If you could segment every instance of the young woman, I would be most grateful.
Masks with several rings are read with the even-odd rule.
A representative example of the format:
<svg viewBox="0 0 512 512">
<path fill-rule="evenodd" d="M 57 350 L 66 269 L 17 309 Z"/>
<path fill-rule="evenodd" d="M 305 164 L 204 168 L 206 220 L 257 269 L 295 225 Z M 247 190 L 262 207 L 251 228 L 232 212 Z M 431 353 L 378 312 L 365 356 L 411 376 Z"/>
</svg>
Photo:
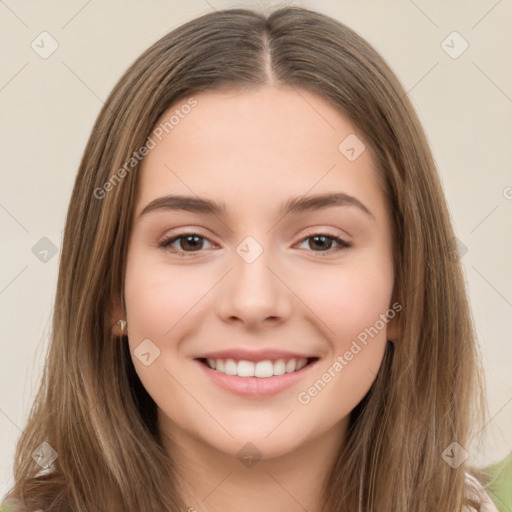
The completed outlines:
<svg viewBox="0 0 512 512">
<path fill-rule="evenodd" d="M 363 512 L 496 510 L 466 460 L 483 401 L 475 338 L 449 216 L 433 158 L 418 119 L 399 81 L 376 51 L 355 32 L 325 15 L 289 6 L 266 15 L 242 9 L 220 11 L 200 17 L 170 32 L 138 58 L 116 85 L 100 113 L 84 153 L 69 206 L 63 243 L 48 363 L 31 415 L 18 444 L 14 469 L 15 485 L 7 500 L 29 511 L 258 511 Z"/>
</svg>

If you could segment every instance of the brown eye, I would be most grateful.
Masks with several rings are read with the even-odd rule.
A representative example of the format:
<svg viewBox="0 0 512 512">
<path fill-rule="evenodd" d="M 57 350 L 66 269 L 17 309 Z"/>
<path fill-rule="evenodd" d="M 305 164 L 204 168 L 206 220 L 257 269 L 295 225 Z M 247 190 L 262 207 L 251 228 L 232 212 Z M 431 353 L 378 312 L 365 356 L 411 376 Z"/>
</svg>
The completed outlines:
<svg viewBox="0 0 512 512">
<path fill-rule="evenodd" d="M 180 247 L 181 248 L 186 250 L 190 249 L 194 251 L 199 249 L 202 248 L 203 243 L 201 237 L 200 237 L 196 235 L 187 235 L 189 236 L 179 237 L 179 240 L 181 240 Z"/>
<path fill-rule="evenodd" d="M 315 249 L 315 246 L 321 250 L 321 251 L 325 250 L 329 250 L 333 246 L 334 240 L 331 238 L 327 237 L 323 235 L 317 235 L 307 238 L 312 242 L 311 246 Z"/>
<path fill-rule="evenodd" d="M 206 238 L 194 233 L 187 233 L 171 237 L 170 237 L 159 243 L 159 247 L 163 248 L 181 256 L 184 256 L 188 253 L 200 252 L 203 247 L 205 241 L 209 242 Z M 178 241 L 178 246 L 172 246 Z"/>
<path fill-rule="evenodd" d="M 351 244 L 334 235 L 330 235 L 326 233 L 321 233 L 317 234 L 311 235 L 303 239 L 301 243 L 308 242 L 309 248 L 316 252 L 332 254 L 333 252 L 337 252 L 347 248 L 351 247 Z"/>
</svg>

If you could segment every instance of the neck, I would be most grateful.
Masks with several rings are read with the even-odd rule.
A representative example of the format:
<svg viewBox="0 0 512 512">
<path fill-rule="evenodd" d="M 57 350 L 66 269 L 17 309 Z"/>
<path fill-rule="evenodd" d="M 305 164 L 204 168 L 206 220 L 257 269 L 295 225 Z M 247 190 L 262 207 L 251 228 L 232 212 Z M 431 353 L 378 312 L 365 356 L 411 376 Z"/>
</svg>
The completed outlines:
<svg viewBox="0 0 512 512">
<path fill-rule="evenodd" d="M 166 449 L 180 470 L 178 477 L 184 500 L 190 512 L 233 512 L 242 510 L 246 512 L 281 512 L 285 510 L 289 512 L 320 512 L 323 496 L 323 486 L 330 473 L 346 433 L 348 418 L 336 425 L 321 436 L 299 445 L 294 451 L 267 459 L 255 446 L 246 443 L 232 441 L 236 447 L 233 454 L 223 452 L 182 430 L 174 423 L 167 422 L 162 431 L 162 438 Z"/>
</svg>

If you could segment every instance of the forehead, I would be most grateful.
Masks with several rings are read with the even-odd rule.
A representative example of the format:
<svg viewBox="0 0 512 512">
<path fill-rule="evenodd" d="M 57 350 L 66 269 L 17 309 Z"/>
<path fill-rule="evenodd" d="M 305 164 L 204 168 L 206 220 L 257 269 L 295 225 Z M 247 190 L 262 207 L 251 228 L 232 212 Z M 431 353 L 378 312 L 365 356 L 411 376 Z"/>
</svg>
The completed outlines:
<svg viewBox="0 0 512 512">
<path fill-rule="evenodd" d="M 354 126 L 328 101 L 315 93 L 286 86 L 266 86 L 256 89 L 240 89 L 203 92 L 193 96 L 197 106 L 186 109 L 189 99 L 185 98 L 168 108 L 157 123 L 155 130 L 163 130 L 162 136 L 170 145 L 181 146 L 188 150 L 198 146 L 225 151 L 243 150 L 248 158 L 254 159 L 257 155 L 287 151 L 287 158 L 298 159 L 306 154 L 323 153 L 327 150 L 331 154 L 338 152 L 337 142 L 340 137 L 356 132 Z M 172 118 L 172 127 L 164 124 Z"/>
<path fill-rule="evenodd" d="M 181 100 L 172 105 L 161 117 L 151 136 L 156 145 L 143 160 L 140 171 L 137 213 L 141 211 L 145 204 L 156 197 L 171 193 L 207 197 L 236 207 L 259 208 L 275 205 L 276 209 L 289 197 L 338 191 L 357 196 L 374 205 L 373 209 L 384 208 L 383 199 L 370 153 L 353 125 L 329 101 L 314 93 L 289 87 L 266 86 L 258 89 L 203 92 Z M 357 151 L 356 158 L 347 158 L 346 149 L 347 144 Z"/>
</svg>

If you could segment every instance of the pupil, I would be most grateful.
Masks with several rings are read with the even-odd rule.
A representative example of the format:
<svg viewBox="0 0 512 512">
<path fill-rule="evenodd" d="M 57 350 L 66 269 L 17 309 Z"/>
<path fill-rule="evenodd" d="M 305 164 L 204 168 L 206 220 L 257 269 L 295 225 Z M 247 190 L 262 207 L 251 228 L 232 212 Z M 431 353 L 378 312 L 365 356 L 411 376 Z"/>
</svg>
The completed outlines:
<svg viewBox="0 0 512 512">
<path fill-rule="evenodd" d="M 316 245 L 318 239 L 320 239 L 322 242 L 320 244 L 320 248 L 325 248 L 325 245 L 326 237 L 321 235 L 318 235 L 313 237 Z M 322 245 L 322 243 L 323 241 L 324 243 L 324 245 Z"/>
<path fill-rule="evenodd" d="M 197 249 L 200 244 L 198 242 L 200 239 L 201 238 L 195 235 L 191 235 L 186 237 L 183 239 L 187 242 L 185 243 L 191 245 L 192 249 Z M 196 243 L 196 245 L 193 241 L 192 244 L 189 244 L 190 239 L 195 239 Z M 181 248 L 186 248 L 184 247 L 183 247 L 183 243 Z"/>
</svg>

